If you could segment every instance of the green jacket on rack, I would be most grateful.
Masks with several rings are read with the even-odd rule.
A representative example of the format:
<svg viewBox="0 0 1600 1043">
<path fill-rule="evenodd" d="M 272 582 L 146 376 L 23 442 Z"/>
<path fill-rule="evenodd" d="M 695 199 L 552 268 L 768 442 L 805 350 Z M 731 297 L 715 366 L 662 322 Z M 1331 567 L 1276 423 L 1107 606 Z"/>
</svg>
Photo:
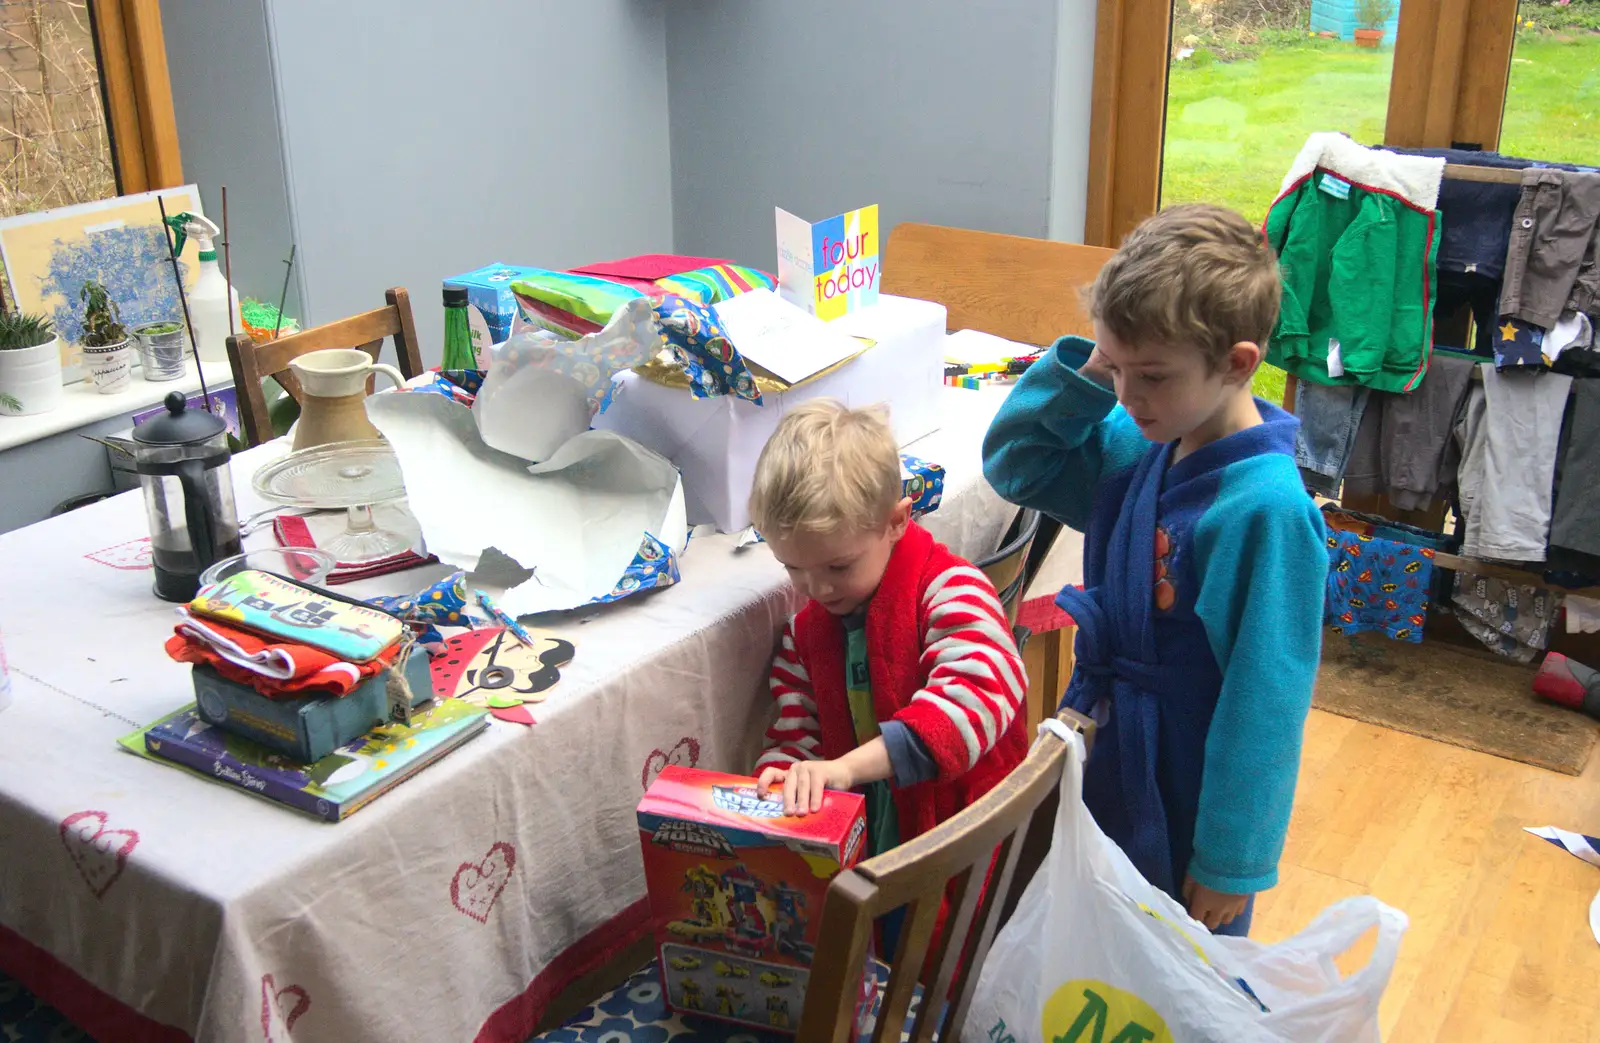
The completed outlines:
<svg viewBox="0 0 1600 1043">
<path fill-rule="evenodd" d="M 1436 257 L 1440 232 L 1436 207 L 1444 160 L 1366 148 L 1337 133 L 1314 133 L 1297 156 L 1265 221 L 1265 238 L 1279 256 L 1283 293 L 1279 319 L 1265 358 L 1296 377 L 1321 384 L 1360 385 L 1387 392 L 1410 392 L 1422 382 L 1431 350 Z"/>
</svg>

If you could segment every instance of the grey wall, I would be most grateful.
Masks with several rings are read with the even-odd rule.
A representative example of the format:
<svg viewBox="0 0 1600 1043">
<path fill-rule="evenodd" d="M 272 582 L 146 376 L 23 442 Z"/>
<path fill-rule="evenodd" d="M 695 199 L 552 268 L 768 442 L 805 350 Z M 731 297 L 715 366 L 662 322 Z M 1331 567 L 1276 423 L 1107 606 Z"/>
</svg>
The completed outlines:
<svg viewBox="0 0 1600 1043">
<path fill-rule="evenodd" d="M 1091 118 L 1097 3 L 1087 0 L 1057 0 L 1053 113 L 1051 133 L 1051 187 L 1048 217 L 1048 237 L 1059 241 L 1082 242 L 1086 215 L 1089 137 Z"/>
<path fill-rule="evenodd" d="M 857 206 L 878 202 L 884 233 L 902 221 L 920 221 L 1043 237 L 1049 226 L 1058 0 L 878 0 L 866 4 L 844 0 L 672 0 L 667 35 L 676 248 L 684 253 L 726 256 L 770 270 L 775 263 L 773 207 L 778 205 L 811 221 Z M 1093 34 L 1074 44 L 1092 62 Z M 1091 0 L 1066 0 L 1092 9 Z"/>
<path fill-rule="evenodd" d="M 185 179 L 199 186 L 206 215 L 222 224 L 220 187 L 227 186 L 231 264 L 235 287 L 242 296 L 278 301 L 292 238 L 284 167 L 281 153 L 264 0 L 161 0 L 161 10 Z M 299 294 L 292 286 L 286 312 L 299 315 Z"/>
<path fill-rule="evenodd" d="M 672 248 L 673 233 L 665 47 L 666 4 L 660 0 L 452 0 L 444 4 L 413 0 L 267 0 L 292 217 L 303 275 L 305 316 L 318 323 L 381 305 L 386 286 L 410 287 L 426 362 L 437 363 L 442 349 L 441 281 L 446 277 L 496 261 L 558 267 Z"/>
</svg>

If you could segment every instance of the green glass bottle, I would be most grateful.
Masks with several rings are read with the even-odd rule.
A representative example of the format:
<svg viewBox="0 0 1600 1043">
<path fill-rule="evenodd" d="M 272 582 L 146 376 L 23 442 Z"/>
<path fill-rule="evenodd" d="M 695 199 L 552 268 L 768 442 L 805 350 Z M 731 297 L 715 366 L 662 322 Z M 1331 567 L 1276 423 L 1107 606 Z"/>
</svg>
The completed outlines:
<svg viewBox="0 0 1600 1043">
<path fill-rule="evenodd" d="M 477 370 L 478 364 L 473 346 L 468 317 L 468 291 L 463 287 L 446 286 L 443 291 L 445 314 L 445 336 L 441 368 L 446 371 L 457 370 Z"/>
</svg>

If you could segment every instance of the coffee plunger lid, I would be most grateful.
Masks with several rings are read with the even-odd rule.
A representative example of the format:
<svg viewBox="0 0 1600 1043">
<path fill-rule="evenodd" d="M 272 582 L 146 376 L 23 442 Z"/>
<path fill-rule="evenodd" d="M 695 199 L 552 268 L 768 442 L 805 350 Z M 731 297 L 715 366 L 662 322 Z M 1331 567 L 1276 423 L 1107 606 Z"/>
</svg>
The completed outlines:
<svg viewBox="0 0 1600 1043">
<path fill-rule="evenodd" d="M 226 423 L 206 409 L 189 409 L 185 394 L 175 391 L 168 394 L 163 402 L 167 413 L 134 427 L 132 434 L 134 441 L 142 444 L 165 446 L 181 445 L 206 441 L 225 431 Z"/>
</svg>

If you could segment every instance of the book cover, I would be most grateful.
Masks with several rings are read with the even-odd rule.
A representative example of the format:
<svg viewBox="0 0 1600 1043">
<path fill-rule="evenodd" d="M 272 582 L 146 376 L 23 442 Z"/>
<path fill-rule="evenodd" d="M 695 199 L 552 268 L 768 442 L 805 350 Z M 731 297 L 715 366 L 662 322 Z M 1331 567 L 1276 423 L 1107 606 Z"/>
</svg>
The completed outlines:
<svg viewBox="0 0 1600 1043">
<path fill-rule="evenodd" d="M 311 764 L 302 764 L 253 741 L 212 726 L 199 717 L 193 704 L 119 740 L 128 751 L 188 769 L 209 778 L 336 823 L 487 728 L 487 711 L 455 700 L 443 700 L 414 715 L 410 725 L 389 722 Z"/>
</svg>

